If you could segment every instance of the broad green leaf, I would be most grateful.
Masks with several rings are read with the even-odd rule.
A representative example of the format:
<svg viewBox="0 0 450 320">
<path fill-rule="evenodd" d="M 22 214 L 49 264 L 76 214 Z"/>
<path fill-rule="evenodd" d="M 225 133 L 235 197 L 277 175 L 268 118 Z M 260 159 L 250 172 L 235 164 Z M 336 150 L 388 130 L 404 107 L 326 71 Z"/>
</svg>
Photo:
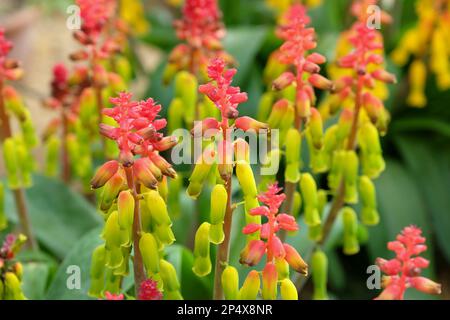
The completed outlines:
<svg viewBox="0 0 450 320">
<path fill-rule="evenodd" d="M 41 176 L 34 176 L 34 186 L 26 191 L 27 205 L 31 221 L 33 231 L 41 245 L 60 258 L 63 258 L 66 254 L 79 240 L 85 233 L 98 226 L 101 220 L 94 207 L 90 204 L 80 195 L 74 192 L 61 182 Z M 15 223 L 18 223 L 14 201 L 11 193 L 7 191 L 6 198 L 6 211 L 11 221 Z"/>
<path fill-rule="evenodd" d="M 51 273 L 51 266 L 45 263 L 39 262 L 31 262 L 23 265 L 23 270 L 22 289 L 27 299 L 32 300 L 40 300 L 45 298 L 45 294 Z"/>
<path fill-rule="evenodd" d="M 417 185 L 420 191 L 420 195 L 426 204 L 426 210 L 430 214 L 432 226 L 436 233 L 436 238 L 438 243 L 448 262 L 450 262 L 450 248 L 448 244 L 450 243 L 450 199 L 449 195 L 450 185 L 450 147 L 447 145 L 443 147 L 441 142 L 437 143 L 428 139 L 420 139 L 408 136 L 399 136 L 396 140 L 397 145 L 404 158 L 408 168 L 413 175 Z"/>
<path fill-rule="evenodd" d="M 102 243 L 100 238 L 101 228 L 96 228 L 80 239 L 77 240 L 75 246 L 67 253 L 66 257 L 61 264 L 51 284 L 47 293 L 46 299 L 59 300 L 82 300 L 89 299 L 87 293 L 89 289 L 90 275 L 90 268 L 91 254 L 96 247 Z M 80 274 L 80 289 L 70 289 L 67 284 L 70 273 L 67 273 L 70 266 L 75 266 L 79 268 Z"/>
</svg>

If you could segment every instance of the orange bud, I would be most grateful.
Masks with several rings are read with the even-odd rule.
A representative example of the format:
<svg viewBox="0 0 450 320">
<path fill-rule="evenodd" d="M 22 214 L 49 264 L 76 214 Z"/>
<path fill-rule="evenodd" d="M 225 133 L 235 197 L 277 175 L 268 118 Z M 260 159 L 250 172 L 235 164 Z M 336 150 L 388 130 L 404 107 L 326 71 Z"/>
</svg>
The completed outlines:
<svg viewBox="0 0 450 320">
<path fill-rule="evenodd" d="M 285 259 L 292 268 L 299 273 L 300 273 L 306 276 L 308 273 L 308 266 L 294 247 L 293 247 L 288 244 L 283 244 L 286 253 L 285 258 Z"/>
<path fill-rule="evenodd" d="M 191 131 L 191 135 L 194 137 L 201 137 L 208 138 L 213 135 L 215 135 L 218 131 L 220 127 L 219 123 L 216 119 L 211 117 L 212 118 L 207 118 L 202 121 L 197 122 L 194 127 Z M 204 136 L 206 132 L 210 133 L 211 135 Z"/>
<path fill-rule="evenodd" d="M 100 167 L 97 171 L 90 183 L 93 189 L 97 189 L 105 185 L 119 169 L 119 164 L 117 161 L 113 160 L 107 162 Z"/>
<path fill-rule="evenodd" d="M 332 81 L 331 81 L 324 77 L 319 74 L 314 74 L 310 76 L 308 80 L 309 80 L 310 84 L 319 89 L 326 90 L 332 90 L 334 86 Z"/>
<path fill-rule="evenodd" d="M 441 294 L 441 284 L 435 282 L 427 278 L 423 277 L 413 277 L 409 279 L 411 286 L 418 290 L 427 294 L 432 294 L 437 295 Z"/>
<path fill-rule="evenodd" d="M 172 148 L 173 147 L 178 144 L 178 138 L 174 136 L 169 136 L 162 138 L 162 139 L 154 144 L 155 149 L 159 151 L 165 151 Z"/>
<path fill-rule="evenodd" d="M 397 83 L 397 80 L 395 75 L 388 72 L 382 69 L 378 69 L 372 73 L 372 77 L 376 79 L 377 80 L 387 83 L 393 84 Z"/>
<path fill-rule="evenodd" d="M 245 116 L 236 119 L 235 124 L 236 128 L 243 130 L 245 132 L 250 131 L 248 130 L 253 130 L 257 133 L 261 130 L 266 130 L 270 127 L 266 124 L 258 121 L 250 117 Z"/>
<path fill-rule="evenodd" d="M 295 79 L 295 75 L 293 73 L 289 72 L 284 72 L 275 80 L 273 82 L 272 86 L 273 90 L 275 90 L 279 91 L 284 89 L 293 83 Z"/>
<path fill-rule="evenodd" d="M 277 288 L 278 274 L 276 268 L 276 266 L 272 263 L 267 263 L 265 267 L 262 272 L 262 298 L 266 300 L 275 300 L 277 296 Z"/>
<path fill-rule="evenodd" d="M 73 61 L 77 61 L 84 60 L 88 59 L 89 55 L 88 54 L 85 50 L 82 49 L 78 51 L 71 54 L 70 55 L 70 59 Z"/>
<path fill-rule="evenodd" d="M 150 189 L 156 189 L 158 184 L 158 182 L 154 175 L 152 173 L 149 167 L 149 159 L 147 158 L 141 158 L 137 160 L 136 160 L 133 165 L 133 173 L 139 183 L 143 184 L 146 187 Z"/>
<path fill-rule="evenodd" d="M 169 163 L 162 157 L 158 154 L 154 152 L 150 153 L 149 158 L 161 171 L 164 175 L 172 178 L 176 178 L 176 173 L 171 164 Z"/>
<path fill-rule="evenodd" d="M 311 100 L 309 94 L 304 90 L 300 90 L 298 93 L 297 97 L 296 106 L 298 115 L 303 118 L 307 118 L 310 116 L 311 112 Z"/>
<path fill-rule="evenodd" d="M 250 266 L 253 266 L 258 264 L 262 258 L 265 252 L 266 247 L 265 246 L 265 242 L 261 240 L 251 240 L 241 252 L 240 257 L 240 263 L 243 264 Z"/>
</svg>

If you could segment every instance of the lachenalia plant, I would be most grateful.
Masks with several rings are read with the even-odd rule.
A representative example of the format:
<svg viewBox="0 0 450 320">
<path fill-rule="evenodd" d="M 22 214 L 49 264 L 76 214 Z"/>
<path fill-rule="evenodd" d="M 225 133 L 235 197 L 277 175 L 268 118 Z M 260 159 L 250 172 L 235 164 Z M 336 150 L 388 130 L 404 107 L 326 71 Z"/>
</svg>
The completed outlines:
<svg viewBox="0 0 450 320">
<path fill-rule="evenodd" d="M 26 298 L 23 293 L 21 285 L 23 274 L 23 265 L 17 260 L 16 256 L 26 241 L 26 236 L 21 234 L 17 236 L 13 234 L 8 234 L 0 248 L 0 300 L 25 300 Z"/>
<path fill-rule="evenodd" d="M 397 65 L 402 66 L 408 65 L 409 91 L 407 102 L 410 106 L 420 108 L 425 107 L 427 103 L 426 92 L 427 74 L 431 73 L 435 75 L 438 89 L 444 91 L 450 89 L 450 50 L 449 46 L 450 40 L 450 1 L 446 0 L 440 0 L 436 1 L 428 0 L 421 0 L 416 2 L 416 12 L 418 16 L 418 21 L 415 26 L 406 31 L 399 42 L 397 48 L 393 51 L 391 56 L 393 60 Z"/>
<path fill-rule="evenodd" d="M 165 137 L 159 131 L 166 126 L 166 119 L 157 118 L 162 107 L 150 99 L 138 102 L 131 101 L 131 94 L 123 92 L 110 100 L 114 107 L 103 109 L 103 115 L 110 118 L 117 125 L 100 124 L 100 132 L 104 137 L 116 142 L 119 150 L 118 159 L 106 162 L 97 172 L 91 182 L 92 188 L 98 190 L 98 207 L 105 220 L 105 224 L 102 234 L 105 243 L 96 248 L 92 256 L 90 296 L 103 297 L 106 293 L 116 295 L 125 289 L 121 288 L 123 277 L 129 274 L 129 263 L 131 258 L 133 265 L 136 298 L 143 299 L 162 297 L 169 299 L 181 299 L 179 284 L 174 267 L 164 259 L 164 248 L 176 241 L 171 228 L 172 223 L 166 205 L 167 194 L 166 177 L 176 178 L 176 173 L 171 166 L 159 153 L 170 149 L 177 143 L 177 139 L 171 136 Z"/>
<path fill-rule="evenodd" d="M 25 194 L 24 190 L 32 186 L 32 174 L 35 169 L 35 162 L 32 154 L 32 150 L 37 144 L 37 139 L 29 110 L 25 106 L 24 102 L 18 93 L 8 82 L 18 80 L 23 73 L 18 61 L 7 57 L 12 47 L 12 43 L 7 40 L 4 35 L 4 30 L 0 28 L 0 139 L 3 158 L 7 176 L 7 187 L 11 189 L 13 194 L 20 227 L 27 238 L 28 246 L 34 249 L 37 249 L 37 243 L 33 235 L 28 212 Z M 0 230 L 7 228 L 7 218 L 4 209 L 4 199 L 5 195 L 3 183 L 0 180 Z M 13 122 L 17 122 L 21 132 L 13 132 Z"/>
<path fill-rule="evenodd" d="M 99 157 L 113 158 L 117 156 L 117 147 L 111 142 L 101 138 L 97 130 L 99 123 L 107 119 L 103 119 L 102 112 L 103 108 L 110 107 L 108 98 L 112 95 L 125 90 L 132 77 L 130 64 L 123 55 L 127 49 L 127 39 L 128 29 L 126 24 L 117 16 L 117 0 L 92 1 L 88 0 L 78 0 L 77 4 L 80 8 L 80 16 L 82 20 L 81 29 L 74 32 L 74 38 L 84 47 L 70 55 L 71 60 L 77 62 L 72 71 L 62 64 L 55 65 L 53 71 L 53 79 L 51 85 L 51 97 L 45 101 L 45 105 L 59 113 L 49 124 L 44 133 L 43 138 L 47 146 L 46 175 L 55 176 L 60 172 L 61 178 L 68 183 L 74 175 L 81 180 L 87 193 L 89 189 L 89 180 L 92 175 L 94 158 Z"/>
<path fill-rule="evenodd" d="M 279 127 L 281 145 L 284 149 L 285 160 L 286 210 L 295 216 L 302 211 L 310 239 L 314 241 L 314 252 L 310 258 L 316 299 L 326 299 L 327 258 L 321 247 L 326 241 L 338 216 L 343 222 L 343 250 L 345 254 L 355 254 L 359 251 L 358 230 L 364 225 L 376 225 L 379 220 L 376 203 L 375 189 L 372 181 L 385 169 L 379 137 L 386 133 L 389 116 L 382 102 L 387 96 L 386 83 L 395 83 L 395 77 L 383 69 L 383 39 L 380 32 L 369 26 L 367 7 L 377 1 L 355 1 L 351 9 L 357 19 L 349 31 L 343 33 L 339 42 L 337 63 L 330 68 L 331 81 L 318 74 L 321 64 L 325 63 L 325 58 L 317 53 L 306 53 L 316 46 L 314 29 L 305 27 L 309 22 L 304 6 L 294 5 L 286 14 L 279 27 L 278 34 L 285 41 L 281 48 L 272 55 L 266 68 L 266 82 L 274 78 L 273 87 L 280 93 L 268 92 L 261 99 L 259 119 L 266 119 L 271 128 Z M 304 138 L 307 142 L 310 173 L 300 173 L 301 156 L 301 142 Z M 328 174 L 328 189 L 318 189 L 318 184 L 312 174 Z M 313 87 L 330 91 L 319 105 L 318 109 L 314 108 L 316 102 Z M 357 203 L 360 197 L 362 206 L 359 223 L 357 213 L 349 206 Z M 381 21 L 387 21 L 391 18 L 383 12 Z M 282 64 L 294 65 L 294 73 Z M 327 202 L 331 195 L 333 200 L 327 211 Z M 278 155 L 270 157 L 272 162 L 279 159 Z M 299 281 L 297 286 L 302 287 L 305 281 Z M 326 124 L 337 118 L 337 123 Z M 296 192 L 298 183 L 300 192 Z"/>
<path fill-rule="evenodd" d="M 224 49 L 221 41 L 225 34 L 225 29 L 221 19 L 222 15 L 217 0 L 186 0 L 182 9 L 182 17 L 174 22 L 177 37 L 181 42 L 169 54 L 168 61 L 162 81 L 167 84 L 173 81 L 174 89 L 174 96 L 168 109 L 168 132 L 173 133 L 178 129 L 183 128 L 192 129 L 195 121 L 200 121 L 206 118 L 218 118 L 221 114 L 212 101 L 198 94 L 198 85 L 208 81 L 207 66 L 211 59 L 220 58 L 228 65 L 234 64 L 234 60 Z M 182 188 L 182 172 L 179 179 L 170 181 L 169 188 L 174 196 L 171 200 L 170 204 L 174 213 L 180 212 L 178 195 Z M 196 207 L 194 218 L 193 228 L 189 237 L 188 246 L 192 247 L 194 241 L 195 232 L 199 225 L 199 211 Z M 194 150 L 185 150 L 190 153 Z"/>
<path fill-rule="evenodd" d="M 237 299 L 248 300 L 254 300 L 260 297 L 266 300 L 275 300 L 278 296 L 278 287 L 280 287 L 280 295 L 283 300 L 298 300 L 297 288 L 290 278 L 290 268 L 303 275 L 308 275 L 308 266 L 294 247 L 282 241 L 278 235 L 280 231 L 296 232 L 299 228 L 296 220 L 292 215 L 278 212 L 286 197 L 284 193 L 280 193 L 282 189 L 276 184 L 269 185 L 266 192 L 260 194 L 257 198 L 263 205 L 252 209 L 248 212 L 252 216 L 260 218 L 261 222 L 247 224 L 242 231 L 245 235 L 257 235 L 250 240 L 242 251 L 240 257 L 240 263 L 250 267 L 258 265 L 265 256 L 266 260 L 262 271 L 253 270 L 249 272 L 241 288 L 239 290 L 239 279 L 237 270 L 231 266 L 227 266 L 222 275 L 222 283 L 226 299 L 233 300 Z"/>
<path fill-rule="evenodd" d="M 250 215 L 250 210 L 259 206 L 254 175 L 250 165 L 250 147 L 244 139 L 234 139 L 237 130 L 256 134 L 263 133 L 268 134 L 268 128 L 266 124 L 257 121 L 249 117 L 240 117 L 237 108 L 240 104 L 247 101 L 247 95 L 238 88 L 231 85 L 236 69 L 226 69 L 224 60 L 218 59 L 213 59 L 208 68 L 208 76 L 212 81 L 200 86 L 199 90 L 211 100 L 220 112 L 221 118 L 217 119 L 211 117 L 197 123 L 191 132 L 195 139 L 201 139 L 202 150 L 196 159 L 196 163 L 189 181 L 189 185 L 187 191 L 188 195 L 195 199 L 200 195 L 205 184 L 211 182 L 214 186 L 211 193 L 211 205 L 210 220 L 201 224 L 195 235 L 194 256 L 194 264 L 193 271 L 199 276 L 207 276 L 213 268 L 210 258 L 210 243 L 218 245 L 215 267 L 214 294 L 214 299 L 223 299 L 224 290 L 221 279 L 229 262 L 229 252 L 233 212 L 239 204 L 244 204 L 247 223 L 261 223 L 260 217 Z M 244 197 L 244 201 L 236 203 L 232 196 L 233 191 L 232 180 L 235 167 L 236 175 Z M 248 236 L 249 240 L 260 237 L 258 232 Z"/>
</svg>

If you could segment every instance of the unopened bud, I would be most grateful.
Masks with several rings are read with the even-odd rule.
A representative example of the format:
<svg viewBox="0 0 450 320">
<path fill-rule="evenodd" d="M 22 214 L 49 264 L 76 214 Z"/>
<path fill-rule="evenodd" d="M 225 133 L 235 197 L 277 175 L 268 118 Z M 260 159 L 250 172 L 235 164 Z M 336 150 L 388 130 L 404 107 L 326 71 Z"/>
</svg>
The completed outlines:
<svg viewBox="0 0 450 320">
<path fill-rule="evenodd" d="M 208 275 L 211 271 L 212 265 L 211 267 L 210 254 L 210 241 L 209 243 L 210 223 L 204 222 L 199 228 L 196 233 L 195 237 L 194 252 L 194 261 L 193 272 L 197 275 L 201 277 Z"/>
<path fill-rule="evenodd" d="M 357 183 L 359 164 L 359 160 L 356 152 L 352 150 L 353 151 L 347 151 L 345 155 L 344 166 L 344 173 L 345 195 L 345 201 L 348 203 L 356 203 L 358 200 Z"/>
<path fill-rule="evenodd" d="M 328 300 L 327 288 L 328 268 L 328 260 L 324 252 L 320 250 L 318 250 L 313 253 L 311 260 L 311 266 L 313 271 L 312 273 L 312 277 L 314 289 L 313 298 L 315 300 Z"/>
<path fill-rule="evenodd" d="M 244 116 L 246 117 L 240 117 L 235 120 L 235 124 L 236 128 L 243 130 L 245 132 L 246 132 L 251 130 L 258 134 L 261 130 L 268 130 L 269 126 L 266 124 L 258 121 L 250 117 Z"/>
<path fill-rule="evenodd" d="M 123 191 L 119 194 L 117 202 L 118 210 L 118 218 L 119 226 L 124 230 L 131 230 L 133 223 L 134 217 L 135 201 L 131 191 L 127 190 L 128 191 Z"/>
<path fill-rule="evenodd" d="M 300 179 L 300 163 L 301 141 L 301 136 L 299 131 L 295 128 L 291 128 L 287 133 L 286 138 L 286 163 L 287 165 L 285 173 L 285 177 L 286 181 L 293 183 L 297 183 Z"/>
<path fill-rule="evenodd" d="M 180 288 L 180 283 L 179 283 L 176 271 L 173 265 L 167 261 L 161 258 L 160 263 L 160 274 L 164 284 L 164 290 L 167 291 L 171 292 L 178 291 Z"/>
<path fill-rule="evenodd" d="M 324 77 L 319 74 L 313 74 L 308 79 L 311 84 L 315 87 L 322 90 L 332 90 L 333 88 L 333 82 Z"/>
<path fill-rule="evenodd" d="M 273 105 L 272 110 L 268 119 L 267 122 L 270 128 L 278 128 L 281 122 L 287 111 L 290 104 L 289 100 L 285 99 L 282 99 L 278 101 Z"/>
<path fill-rule="evenodd" d="M 284 89 L 292 84 L 295 80 L 295 76 L 293 73 L 289 72 L 284 72 L 275 80 L 273 82 L 272 86 L 273 90 L 279 91 Z"/>
<path fill-rule="evenodd" d="M 284 300 L 298 300 L 298 294 L 297 289 L 295 285 L 290 279 L 286 278 L 281 281 L 280 288 L 281 298 Z"/>
<path fill-rule="evenodd" d="M 119 164 L 116 160 L 111 160 L 102 165 L 97 171 L 90 183 L 93 189 L 97 189 L 104 186 L 117 172 L 119 168 Z"/>
<path fill-rule="evenodd" d="M 309 226 L 315 226 L 320 224 L 321 222 L 320 216 L 318 210 L 317 186 L 315 181 L 313 177 L 308 173 L 302 175 L 300 182 L 300 187 L 302 194 L 303 198 L 305 215 L 304 220 L 305 218 L 305 223 Z"/>
<path fill-rule="evenodd" d="M 379 215 L 377 210 L 376 197 L 376 192 L 375 187 L 373 183 L 370 178 L 366 176 L 361 176 L 359 183 L 359 189 L 361 197 L 362 206 L 361 219 L 362 223 L 369 226 L 376 225 L 379 223 Z"/>
<path fill-rule="evenodd" d="M 241 288 L 239 292 L 239 299 L 244 300 L 256 300 L 261 285 L 260 276 L 258 272 L 254 270 L 253 270 L 251 271 L 250 271 Z"/>
<path fill-rule="evenodd" d="M 278 276 L 277 272 L 276 267 L 273 263 L 267 263 L 262 272 L 262 298 L 266 300 L 275 300 L 277 297 L 277 286 Z"/>
<path fill-rule="evenodd" d="M 388 72 L 382 69 L 379 69 L 373 72 L 372 73 L 372 77 L 380 81 L 387 83 L 393 84 L 397 83 L 397 80 L 395 75 Z"/>
<path fill-rule="evenodd" d="M 257 265 L 261 260 L 265 252 L 266 248 L 264 241 L 260 240 L 251 240 L 241 252 L 240 257 L 240 263 L 245 265 L 252 266 Z"/>
<path fill-rule="evenodd" d="M 211 242 L 215 244 L 221 244 L 224 238 L 223 227 L 223 222 L 225 215 L 228 197 L 227 192 L 224 186 L 217 184 L 213 189 L 211 195 L 211 205 L 210 220 L 211 224 L 210 233 L 210 238 Z"/>
<path fill-rule="evenodd" d="M 9 188 L 14 190 L 20 188 L 20 176 L 18 158 L 16 144 L 13 138 L 7 138 L 3 144 L 3 152 L 4 162 L 6 170 L 8 183 Z"/>
<path fill-rule="evenodd" d="M 441 294 L 441 284 L 435 282 L 427 278 L 423 277 L 410 277 L 409 281 L 412 287 L 413 287 L 419 291 L 429 294 L 437 295 Z"/>
<path fill-rule="evenodd" d="M 238 180 L 243 192 L 245 197 L 256 197 L 258 193 L 257 191 L 256 184 L 254 177 L 253 172 L 249 163 L 244 161 L 238 161 L 236 165 L 236 173 Z"/>
<path fill-rule="evenodd" d="M 158 246 L 156 238 L 150 233 L 143 233 L 139 241 L 139 249 L 141 253 L 144 265 L 148 273 L 159 273 L 160 269 L 160 261 L 159 257 Z"/>
<path fill-rule="evenodd" d="M 309 125 L 310 132 L 313 144 L 315 148 L 319 150 L 322 149 L 323 143 L 323 123 L 322 118 L 318 110 L 314 108 L 311 108 L 311 115 Z"/>
<path fill-rule="evenodd" d="M 221 277 L 222 284 L 224 295 L 226 300 L 236 300 L 238 299 L 239 289 L 239 276 L 237 271 L 236 268 L 235 268 L 231 266 L 227 266 L 224 270 Z"/>
<path fill-rule="evenodd" d="M 344 230 L 343 241 L 343 250 L 346 255 L 351 255 L 355 254 L 359 252 L 359 244 L 357 236 L 358 225 L 357 216 L 355 212 L 352 208 L 345 207 L 342 212 L 343 226 Z"/>
<path fill-rule="evenodd" d="M 285 258 L 289 265 L 297 272 L 306 276 L 308 273 L 308 266 L 306 263 L 295 248 L 287 244 L 284 244 L 284 249 L 286 253 Z"/>
</svg>

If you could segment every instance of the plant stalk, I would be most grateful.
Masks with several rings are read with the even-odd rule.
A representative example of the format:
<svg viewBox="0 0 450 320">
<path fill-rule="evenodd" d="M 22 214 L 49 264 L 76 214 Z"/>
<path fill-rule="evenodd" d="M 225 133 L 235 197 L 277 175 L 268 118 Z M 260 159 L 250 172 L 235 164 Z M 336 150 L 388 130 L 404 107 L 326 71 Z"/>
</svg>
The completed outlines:
<svg viewBox="0 0 450 320">
<path fill-rule="evenodd" d="M 125 169 L 127 181 L 128 186 L 132 192 L 135 203 L 134 209 L 133 230 L 132 228 L 133 238 L 134 253 L 133 260 L 134 278 L 136 299 L 138 296 L 141 283 L 146 280 L 145 270 L 143 264 L 142 255 L 139 248 L 139 243 L 141 235 L 142 230 L 141 225 L 141 219 L 139 201 L 138 193 L 139 191 L 139 186 L 135 182 L 131 166 Z"/>
<path fill-rule="evenodd" d="M 16 207 L 21 228 L 27 238 L 26 244 L 30 249 L 34 250 L 38 250 L 38 245 L 36 240 L 33 235 L 28 213 L 25 196 L 23 188 L 18 188 L 20 189 L 13 190 L 13 194 Z M 12 137 L 12 131 L 8 116 L 6 110 L 3 94 L 3 81 L 4 80 L 0 79 L 0 122 L 2 130 L 1 135 L 1 141 L 2 143 L 7 139 Z"/>
</svg>

